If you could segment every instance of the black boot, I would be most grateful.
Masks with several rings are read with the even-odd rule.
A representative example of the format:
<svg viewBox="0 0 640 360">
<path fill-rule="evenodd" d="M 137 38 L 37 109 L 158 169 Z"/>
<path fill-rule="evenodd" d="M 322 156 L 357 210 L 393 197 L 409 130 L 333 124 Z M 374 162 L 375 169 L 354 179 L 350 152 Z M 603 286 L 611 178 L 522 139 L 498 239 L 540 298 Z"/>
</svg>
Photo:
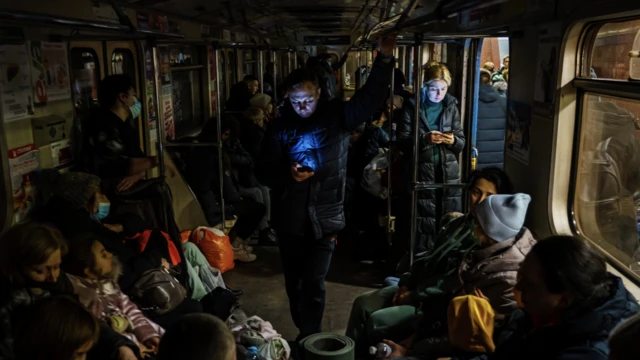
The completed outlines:
<svg viewBox="0 0 640 360">
<path fill-rule="evenodd" d="M 227 286 L 227 290 L 231 292 L 234 296 L 238 298 L 243 295 L 243 291 L 241 290 L 235 290 L 228 287 Z"/>
<path fill-rule="evenodd" d="M 269 227 L 260 231 L 260 245 L 267 246 L 277 246 L 278 244 L 277 240 L 278 241 L 276 233 L 273 229 L 274 228 Z"/>
</svg>

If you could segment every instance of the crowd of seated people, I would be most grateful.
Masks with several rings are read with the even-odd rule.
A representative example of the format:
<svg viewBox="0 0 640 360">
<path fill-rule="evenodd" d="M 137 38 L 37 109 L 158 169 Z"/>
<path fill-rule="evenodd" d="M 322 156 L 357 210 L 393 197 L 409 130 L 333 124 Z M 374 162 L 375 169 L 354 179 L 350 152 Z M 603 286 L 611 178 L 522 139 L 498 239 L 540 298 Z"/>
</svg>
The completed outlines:
<svg viewBox="0 0 640 360">
<path fill-rule="evenodd" d="M 473 173 L 469 182 L 470 195 L 469 214 L 453 214 L 447 217 L 432 247 L 418 256 L 410 272 L 399 278 L 387 278 L 388 287 L 363 294 L 355 300 L 346 334 L 356 342 L 356 358 L 366 358 L 369 347 L 383 341 L 392 349 L 386 358 L 435 359 L 603 359 L 625 359 L 634 354 L 631 337 L 639 332 L 637 316 L 640 307 L 619 278 L 608 272 L 604 258 L 584 240 L 568 236 L 554 236 L 537 242 L 523 225 L 529 199 L 527 194 L 514 194 L 507 176 L 498 168 L 486 168 Z M 616 326 L 629 318 L 626 323 Z"/>
<path fill-rule="evenodd" d="M 203 359 L 230 360 L 236 356 L 234 338 L 224 323 L 212 315 L 204 300 L 212 291 L 197 268 L 206 268 L 219 278 L 195 244 L 188 243 L 178 246 L 162 231 L 138 215 L 119 210 L 115 196 L 135 187 L 159 160 L 141 153 L 136 131 L 126 123 L 139 115 L 132 81 L 125 76 L 112 75 L 101 82 L 101 108 L 95 110 L 95 123 L 85 129 L 83 145 L 86 152 L 80 171 L 54 175 L 50 180 L 50 198 L 35 209 L 28 222 L 11 226 L 0 238 L 0 359 L 41 359 L 45 351 L 56 359 Z M 393 350 L 386 358 L 436 359 L 440 358 L 467 359 L 628 359 L 638 331 L 638 304 L 618 277 L 607 272 L 605 260 L 585 241 L 573 237 L 559 236 L 537 241 L 524 224 L 530 198 L 528 194 L 516 193 L 503 170 L 488 167 L 473 172 L 468 181 L 469 213 L 461 215 L 460 192 L 443 190 L 426 191 L 419 199 L 419 255 L 407 271 L 385 280 L 386 287 L 360 295 L 354 302 L 346 334 L 354 340 L 356 359 L 367 358 L 369 347 L 383 341 Z M 235 217 L 236 221 L 229 234 L 235 260 L 248 263 L 257 259 L 249 240 L 258 237 L 262 244 L 278 241 L 271 225 L 271 190 L 258 181 L 253 171 L 262 152 L 262 140 L 278 110 L 269 95 L 259 93 L 258 79 L 248 75 L 233 88 L 225 109 L 232 113 L 220 119 L 221 137 L 217 136 L 218 119 L 209 119 L 197 140 L 222 143 L 221 147 L 193 147 L 184 174 L 202 207 L 210 227 Z M 369 240 L 380 233 L 375 218 L 387 211 L 384 202 L 363 191 L 360 183 L 363 169 L 383 149 L 409 153 L 413 138 L 411 122 L 417 104 L 404 89 L 404 75 L 396 69 L 394 95 L 367 123 L 353 131 L 349 153 L 346 214 L 347 223 Z M 457 155 L 465 145 L 456 99 L 446 93 L 452 77 L 444 65 L 435 63 L 426 67 L 425 86 L 421 91 L 420 181 L 458 182 Z M 164 313 L 140 305 L 134 295 L 144 274 L 160 269 L 169 272 L 181 267 L 186 270 L 185 296 Z M 386 238 L 379 244 L 356 242 L 356 252 L 380 260 L 388 253 Z M 405 238 L 409 215 L 398 211 L 400 230 L 393 241 L 400 254 L 410 250 Z M 393 209 L 406 208 L 408 173 L 399 173 L 401 188 L 394 188 Z M 335 96 L 335 83 L 325 75 L 324 82 L 330 97 Z M 169 176 L 177 171 L 167 162 Z M 315 69 L 327 73 L 324 62 Z M 394 144 L 398 127 L 398 149 Z"/>
</svg>

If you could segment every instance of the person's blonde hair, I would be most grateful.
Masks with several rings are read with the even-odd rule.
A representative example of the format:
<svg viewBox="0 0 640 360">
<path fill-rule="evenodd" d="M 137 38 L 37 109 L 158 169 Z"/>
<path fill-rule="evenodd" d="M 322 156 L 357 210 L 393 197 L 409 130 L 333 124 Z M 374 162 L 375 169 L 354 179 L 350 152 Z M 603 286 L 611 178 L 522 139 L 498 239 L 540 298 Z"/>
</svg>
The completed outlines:
<svg viewBox="0 0 640 360">
<path fill-rule="evenodd" d="M 265 111 L 262 109 L 258 107 L 250 107 L 245 111 L 243 115 L 245 119 L 251 120 L 254 124 L 260 124 L 263 120 L 265 116 Z"/>
<path fill-rule="evenodd" d="M 45 263 L 52 254 L 59 250 L 61 251 L 61 255 L 65 255 L 67 251 L 67 244 L 61 232 L 56 228 L 46 224 L 31 222 L 26 222 L 17 224 L 9 228 L 0 235 L 0 272 L 5 276 L 18 280 L 22 279 L 21 272 L 23 268 Z"/>
<path fill-rule="evenodd" d="M 509 74 L 509 70 L 508 69 L 504 69 L 502 72 L 503 77 L 504 81 L 508 83 Z"/>
<path fill-rule="evenodd" d="M 441 80 L 446 82 L 449 87 L 451 84 L 451 75 L 447 67 L 442 64 L 437 63 L 430 66 L 425 70 L 424 79 L 424 83 L 427 84 L 432 83 L 430 82 Z"/>
<path fill-rule="evenodd" d="M 489 71 L 493 71 L 495 68 L 495 64 L 492 62 L 486 62 L 483 67 L 483 69 L 485 69 Z"/>
<path fill-rule="evenodd" d="M 65 360 L 73 358 L 74 353 L 89 343 L 95 344 L 98 340 L 99 334 L 99 322 L 84 306 L 72 298 L 64 296 L 44 298 L 36 302 L 27 309 L 22 317 L 17 321 L 13 346 L 17 360 L 27 360 L 42 359 Z"/>
<path fill-rule="evenodd" d="M 490 71 L 484 68 L 480 69 L 480 83 L 484 85 L 491 85 L 492 80 L 491 82 L 492 75 Z"/>
</svg>

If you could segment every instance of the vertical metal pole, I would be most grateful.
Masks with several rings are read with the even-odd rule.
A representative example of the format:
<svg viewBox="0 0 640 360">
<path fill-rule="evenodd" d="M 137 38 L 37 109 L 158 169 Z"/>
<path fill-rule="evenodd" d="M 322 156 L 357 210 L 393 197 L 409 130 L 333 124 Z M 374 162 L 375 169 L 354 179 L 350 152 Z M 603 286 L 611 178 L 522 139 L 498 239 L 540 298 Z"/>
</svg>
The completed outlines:
<svg viewBox="0 0 640 360">
<path fill-rule="evenodd" d="M 419 142 L 420 138 L 419 129 L 420 116 L 421 94 L 422 62 L 422 34 L 415 33 L 414 56 L 414 67 L 415 71 L 414 84 L 415 108 L 413 128 L 414 143 L 413 150 L 413 164 L 412 175 L 411 198 L 411 219 L 410 229 L 411 233 L 410 242 L 410 264 L 413 265 L 415 252 L 415 247 L 417 231 L 417 220 L 416 216 L 417 204 L 417 193 L 415 187 L 418 180 L 419 154 Z"/>
<path fill-rule="evenodd" d="M 294 70 L 296 69 L 294 68 L 292 68 L 292 63 L 291 52 L 288 52 L 287 55 L 288 59 L 287 60 L 287 72 L 290 73 Z M 288 74 L 283 74 L 283 76 L 288 76 Z"/>
<path fill-rule="evenodd" d="M 277 66 L 276 62 L 277 56 L 276 50 L 272 52 L 273 56 L 273 63 L 272 67 L 273 75 L 273 85 L 272 83 L 273 91 L 273 99 L 275 104 L 279 103 L 278 102 L 277 97 Z"/>
<path fill-rule="evenodd" d="M 260 91 L 262 93 L 264 93 L 264 83 L 263 79 L 264 73 L 263 54 L 263 50 L 258 50 L 259 57 L 258 55 L 259 66 L 258 69 L 259 73 Z"/>
<path fill-rule="evenodd" d="M 164 134 L 164 116 L 159 114 L 156 125 L 157 141 L 157 146 L 158 168 L 160 177 L 165 177 L 164 158 L 164 151 L 163 142 L 165 141 Z M 154 44 L 152 50 L 155 76 L 156 96 L 158 100 L 158 104 L 159 108 L 162 108 L 162 88 L 159 76 L 158 46 Z"/>
<path fill-rule="evenodd" d="M 158 169 L 160 178 L 164 178 L 166 173 L 165 170 L 163 141 L 166 141 L 164 127 L 164 116 L 158 113 L 156 128 L 157 138 L 157 147 Z M 156 97 L 158 101 L 158 106 L 160 109 L 162 102 L 162 88 L 159 76 L 159 66 L 157 45 L 153 43 L 152 49 L 154 68 L 154 76 L 156 91 Z M 168 225 L 168 218 L 167 207 L 163 205 L 163 216 L 164 224 Z M 164 194 L 166 182 L 162 181 L 160 186 Z"/>
<path fill-rule="evenodd" d="M 294 51 L 294 70 L 298 68 L 298 60 L 297 51 L 298 50 Z"/>
<path fill-rule="evenodd" d="M 224 189 L 224 175 L 222 150 L 221 131 L 222 112 L 220 86 L 220 58 L 221 52 L 219 48 L 214 48 L 215 54 L 216 80 L 217 100 L 217 129 L 216 127 L 217 134 L 218 164 L 220 190 L 220 201 L 222 220 L 222 231 L 226 230 L 225 204 L 223 187 Z"/>
<path fill-rule="evenodd" d="M 391 72 L 390 93 L 389 103 L 391 104 L 391 111 L 389 111 L 389 118 L 386 120 L 390 123 L 389 142 L 389 149 L 387 155 L 388 166 L 387 171 L 387 182 L 388 186 L 387 201 L 387 231 L 388 243 L 392 243 L 392 233 L 394 232 L 394 228 L 392 218 L 392 201 L 391 197 L 392 181 L 391 168 L 395 146 L 394 142 L 395 138 L 395 125 L 393 122 L 394 79 L 395 69 Z"/>
</svg>

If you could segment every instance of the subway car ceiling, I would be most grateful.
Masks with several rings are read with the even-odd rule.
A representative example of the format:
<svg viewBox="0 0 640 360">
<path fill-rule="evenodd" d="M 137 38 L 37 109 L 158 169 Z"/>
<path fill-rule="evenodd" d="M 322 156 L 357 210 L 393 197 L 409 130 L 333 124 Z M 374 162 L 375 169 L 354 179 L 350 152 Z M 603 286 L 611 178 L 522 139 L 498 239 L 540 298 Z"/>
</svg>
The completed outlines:
<svg viewBox="0 0 640 360">
<path fill-rule="evenodd" d="M 486 37 L 508 37 L 511 60 L 510 74 L 513 84 L 508 91 L 509 102 L 528 105 L 531 142 L 527 162 L 505 156 L 505 168 L 518 190 L 530 194 L 532 198 L 526 225 L 540 238 L 555 234 L 590 234 L 574 207 L 579 179 L 576 170 L 580 159 L 581 133 L 581 108 L 586 93 L 592 92 L 638 100 L 638 83 L 622 79 L 593 79 L 585 77 L 584 69 L 591 60 L 594 38 L 606 36 L 597 32 L 598 26 L 640 18 L 640 5 L 633 2 L 590 0 L 397 0 L 327 0 L 305 1 L 274 0 L 216 1 L 190 0 L 140 0 L 104 2 L 85 0 L 0 0 L 0 39 L 3 43 L 34 41 L 66 43 L 73 65 L 72 49 L 78 49 L 78 58 L 94 65 L 95 76 L 101 78 L 113 72 L 119 60 L 111 55 L 118 49 L 137 60 L 129 71 L 135 76 L 138 92 L 144 92 L 145 81 L 144 46 L 163 44 L 184 44 L 202 47 L 193 66 L 184 66 L 176 78 L 200 75 L 204 90 L 220 80 L 220 91 L 214 96 L 199 94 L 205 101 L 197 111 L 205 118 L 217 116 L 215 105 L 225 101 L 230 82 L 248 73 L 257 75 L 276 52 L 282 76 L 306 58 L 327 50 L 340 55 L 348 51 L 372 50 L 378 36 L 394 32 L 399 34 L 398 44 L 407 50 L 418 41 L 437 43 L 453 43 L 459 51 L 450 58 L 461 59 L 453 76 L 459 80 L 458 90 L 463 122 L 472 119 L 474 84 L 478 75 L 475 58 L 480 39 Z M 0 229 L 13 222 L 9 151 L 37 142 L 29 122 L 6 122 L 0 123 L 0 150 L 2 157 L 2 183 L 0 217 Z M 550 66 L 558 71 L 548 80 L 553 88 L 550 105 L 540 106 L 535 98 L 539 46 L 551 28 L 559 47 Z M 174 195 L 174 206 L 178 223 L 185 228 L 201 225 L 204 217 L 184 181 L 168 180 Z M 65 119 L 65 130 L 70 131 L 74 116 L 73 102 L 67 99 L 50 103 L 47 107 L 34 109 L 36 118 L 55 115 Z M 139 123 L 142 143 L 147 154 L 155 154 L 157 137 L 142 118 Z M 604 249 L 612 264 L 627 266 L 631 254 L 616 254 L 616 250 Z M 213 68 L 206 49 L 222 49 L 225 55 L 217 59 L 217 69 Z M 246 61 L 232 49 L 266 50 Z M 14 39 L 6 28 L 20 28 L 21 34 Z M 43 146 L 40 150 L 41 159 L 51 156 Z M 51 161 L 40 160 L 42 168 L 53 167 Z M 402 52 L 406 64 L 411 62 L 408 50 Z M 639 282 L 640 277 L 625 273 L 629 279 Z M 160 98 L 160 85 L 154 89 L 156 98 Z M 222 74 L 217 78 L 207 76 L 212 72 Z M 408 79 L 411 71 L 403 66 Z M 156 111 L 162 111 L 161 104 L 156 104 Z M 150 116 L 145 109 L 145 121 Z M 229 72 L 222 70 L 234 66 Z"/>
</svg>

